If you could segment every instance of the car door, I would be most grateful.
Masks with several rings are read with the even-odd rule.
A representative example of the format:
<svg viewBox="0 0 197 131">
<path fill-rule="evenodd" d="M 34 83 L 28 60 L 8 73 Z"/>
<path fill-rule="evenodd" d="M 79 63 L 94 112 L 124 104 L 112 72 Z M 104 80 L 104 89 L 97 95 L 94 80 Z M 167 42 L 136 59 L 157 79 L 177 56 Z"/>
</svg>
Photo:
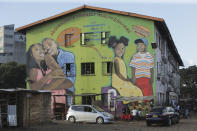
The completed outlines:
<svg viewBox="0 0 197 131">
<path fill-rule="evenodd" d="M 84 106 L 75 106 L 75 110 L 74 115 L 76 117 L 76 121 L 85 121 L 84 110 Z"/>
<path fill-rule="evenodd" d="M 84 111 L 85 116 L 85 120 L 88 122 L 96 122 L 97 115 L 98 115 L 96 111 L 92 108 L 90 106 L 86 106 L 84 107 L 85 113 Z"/>
</svg>

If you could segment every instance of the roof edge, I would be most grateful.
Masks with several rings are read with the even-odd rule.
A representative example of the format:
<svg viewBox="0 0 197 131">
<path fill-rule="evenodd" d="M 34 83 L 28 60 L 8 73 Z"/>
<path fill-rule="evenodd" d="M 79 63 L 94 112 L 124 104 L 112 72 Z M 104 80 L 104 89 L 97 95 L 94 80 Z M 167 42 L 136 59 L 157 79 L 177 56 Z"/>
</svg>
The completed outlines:
<svg viewBox="0 0 197 131">
<path fill-rule="evenodd" d="M 143 15 L 135 13 L 128 12 L 115 10 L 111 9 L 97 7 L 85 5 L 81 6 L 67 11 L 61 13 L 47 18 L 42 19 L 38 21 L 25 25 L 15 29 L 16 31 L 20 32 L 24 31 L 28 28 L 32 27 L 36 25 L 41 24 L 43 23 L 54 19 L 68 14 L 82 9 L 91 9 L 101 11 L 113 13 L 118 14 L 129 16 L 140 18 L 156 21 L 162 22 L 165 20 L 162 18 L 155 17 Z"/>
<path fill-rule="evenodd" d="M 175 52 L 175 56 L 176 54 L 178 58 L 177 58 L 179 65 L 180 66 L 184 66 L 184 64 L 178 51 L 172 38 L 171 34 L 165 21 L 165 20 L 162 22 L 160 22 L 163 26 L 164 27 L 167 34 L 168 34 L 168 38 L 170 42 L 171 43 L 172 43 L 173 49 Z"/>
</svg>

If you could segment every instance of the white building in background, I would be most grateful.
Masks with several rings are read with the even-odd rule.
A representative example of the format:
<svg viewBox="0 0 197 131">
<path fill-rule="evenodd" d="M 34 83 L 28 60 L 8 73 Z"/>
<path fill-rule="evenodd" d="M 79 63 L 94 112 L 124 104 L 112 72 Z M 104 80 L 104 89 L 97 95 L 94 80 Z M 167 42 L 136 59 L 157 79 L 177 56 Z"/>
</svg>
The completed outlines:
<svg viewBox="0 0 197 131">
<path fill-rule="evenodd" d="M 25 35 L 21 34 L 22 33 L 15 32 L 14 28 L 14 24 L 11 25 L 5 25 L 0 27 L 0 61 L 1 65 L 3 63 L 11 62 L 13 61 L 18 63 L 19 64 L 24 64 L 26 63 L 25 46 L 26 48 Z"/>
<path fill-rule="evenodd" d="M 156 78 L 156 94 L 157 98 L 156 103 L 157 105 L 172 104 L 172 105 L 178 103 L 180 94 L 180 82 L 179 63 L 182 61 L 178 58 L 181 58 L 171 49 L 173 49 L 177 52 L 178 52 L 175 46 L 172 45 L 173 41 L 171 37 L 172 36 L 167 36 L 160 31 L 159 31 L 157 27 L 155 29 L 155 39 L 157 44 L 156 53 Z"/>
</svg>

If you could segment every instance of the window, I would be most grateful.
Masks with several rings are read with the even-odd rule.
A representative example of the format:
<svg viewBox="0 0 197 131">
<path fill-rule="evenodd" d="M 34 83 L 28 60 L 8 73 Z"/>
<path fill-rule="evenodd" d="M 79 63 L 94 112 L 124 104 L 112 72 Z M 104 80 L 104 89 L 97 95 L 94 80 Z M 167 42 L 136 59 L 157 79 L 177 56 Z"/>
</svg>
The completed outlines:
<svg viewBox="0 0 197 131">
<path fill-rule="evenodd" d="M 5 47 L 12 47 L 13 45 L 14 44 L 5 43 Z"/>
<path fill-rule="evenodd" d="M 67 76 L 75 76 L 75 67 L 74 63 L 64 63 L 63 70 L 64 74 Z"/>
<path fill-rule="evenodd" d="M 159 48 L 161 51 L 161 43 L 162 45 L 161 41 L 161 37 L 159 35 L 158 40 L 159 44 Z"/>
<path fill-rule="evenodd" d="M 93 112 L 93 109 L 91 107 L 85 106 L 84 109 L 85 112 Z"/>
<path fill-rule="evenodd" d="M 81 33 L 81 38 L 80 36 L 81 40 L 81 45 L 85 45 L 85 34 L 83 33 Z"/>
<path fill-rule="evenodd" d="M 92 38 L 94 38 L 93 34 L 94 36 L 94 32 L 88 32 L 86 33 L 81 33 L 81 38 L 80 36 L 81 40 L 81 45 L 86 45 L 91 44 L 91 41 L 95 39 Z"/>
<path fill-rule="evenodd" d="M 5 38 L 13 38 L 13 35 L 11 35 L 5 34 Z"/>
<path fill-rule="evenodd" d="M 14 30 L 14 27 L 12 26 L 5 26 L 4 29 L 7 30 Z"/>
<path fill-rule="evenodd" d="M 71 64 L 69 63 L 67 64 L 66 65 L 66 76 L 69 76 L 71 73 Z"/>
<path fill-rule="evenodd" d="M 84 111 L 84 107 L 82 106 L 72 106 L 72 110 L 79 111 Z"/>
<path fill-rule="evenodd" d="M 94 70 L 95 66 L 94 68 L 94 63 L 81 63 L 81 73 L 82 75 L 95 74 L 95 68 Z"/>
<path fill-rule="evenodd" d="M 71 44 L 71 40 L 73 39 L 71 39 L 73 34 L 65 34 L 65 46 L 69 46 Z"/>
<path fill-rule="evenodd" d="M 103 75 L 111 75 L 112 73 L 112 62 L 103 62 L 102 65 Z"/>
<path fill-rule="evenodd" d="M 108 32 L 101 32 L 101 44 L 107 44 L 109 39 L 110 33 Z"/>
<path fill-rule="evenodd" d="M 82 104 L 92 105 L 92 104 L 95 100 L 95 96 L 82 96 Z"/>
</svg>

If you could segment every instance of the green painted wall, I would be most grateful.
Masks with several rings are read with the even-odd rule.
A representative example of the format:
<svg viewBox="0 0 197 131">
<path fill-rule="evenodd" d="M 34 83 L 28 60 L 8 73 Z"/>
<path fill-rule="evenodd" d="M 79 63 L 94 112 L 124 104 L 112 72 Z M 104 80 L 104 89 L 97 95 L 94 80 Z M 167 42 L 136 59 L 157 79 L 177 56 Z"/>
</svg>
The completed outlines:
<svg viewBox="0 0 197 131">
<path fill-rule="evenodd" d="M 27 44 L 26 49 L 28 50 L 31 45 L 37 43 L 41 43 L 43 39 L 47 37 L 52 39 L 57 40 L 61 32 L 69 28 L 75 28 L 79 29 L 80 33 L 91 32 L 98 32 L 109 31 L 111 36 L 112 35 L 117 37 L 124 36 L 128 38 L 129 40 L 128 46 L 126 48 L 124 57 L 124 61 L 126 65 L 128 77 L 132 78 L 131 69 L 128 65 L 132 56 L 136 53 L 136 45 L 134 44 L 134 40 L 143 37 L 138 34 L 134 32 L 134 27 L 138 26 L 145 27 L 149 31 L 149 35 L 146 38 L 149 43 L 147 49 L 154 57 L 156 52 L 152 48 L 150 43 L 154 41 L 154 22 L 150 20 L 143 19 L 115 14 L 105 12 L 101 12 L 92 10 L 82 10 L 54 20 L 53 21 L 49 21 L 31 28 L 26 32 L 26 40 Z M 80 46 L 80 39 L 79 39 L 71 45 L 66 47 L 60 46 L 63 50 L 72 52 L 74 54 L 76 63 L 76 79 L 74 84 L 76 90 L 75 94 L 88 93 L 101 93 L 101 88 L 111 86 L 111 76 L 104 76 L 102 73 L 102 62 L 108 61 L 112 61 L 114 57 L 114 53 L 112 48 L 110 48 L 106 45 L 101 45 L 100 40 L 96 40 L 92 42 L 92 47 L 86 46 Z M 81 76 L 81 62 L 95 62 L 95 75 L 85 76 Z M 81 103 L 81 99 L 76 98 L 76 103 Z M 155 81 L 154 79 L 153 89 L 155 95 Z M 99 35 L 93 37 L 96 39 L 100 39 Z"/>
</svg>

